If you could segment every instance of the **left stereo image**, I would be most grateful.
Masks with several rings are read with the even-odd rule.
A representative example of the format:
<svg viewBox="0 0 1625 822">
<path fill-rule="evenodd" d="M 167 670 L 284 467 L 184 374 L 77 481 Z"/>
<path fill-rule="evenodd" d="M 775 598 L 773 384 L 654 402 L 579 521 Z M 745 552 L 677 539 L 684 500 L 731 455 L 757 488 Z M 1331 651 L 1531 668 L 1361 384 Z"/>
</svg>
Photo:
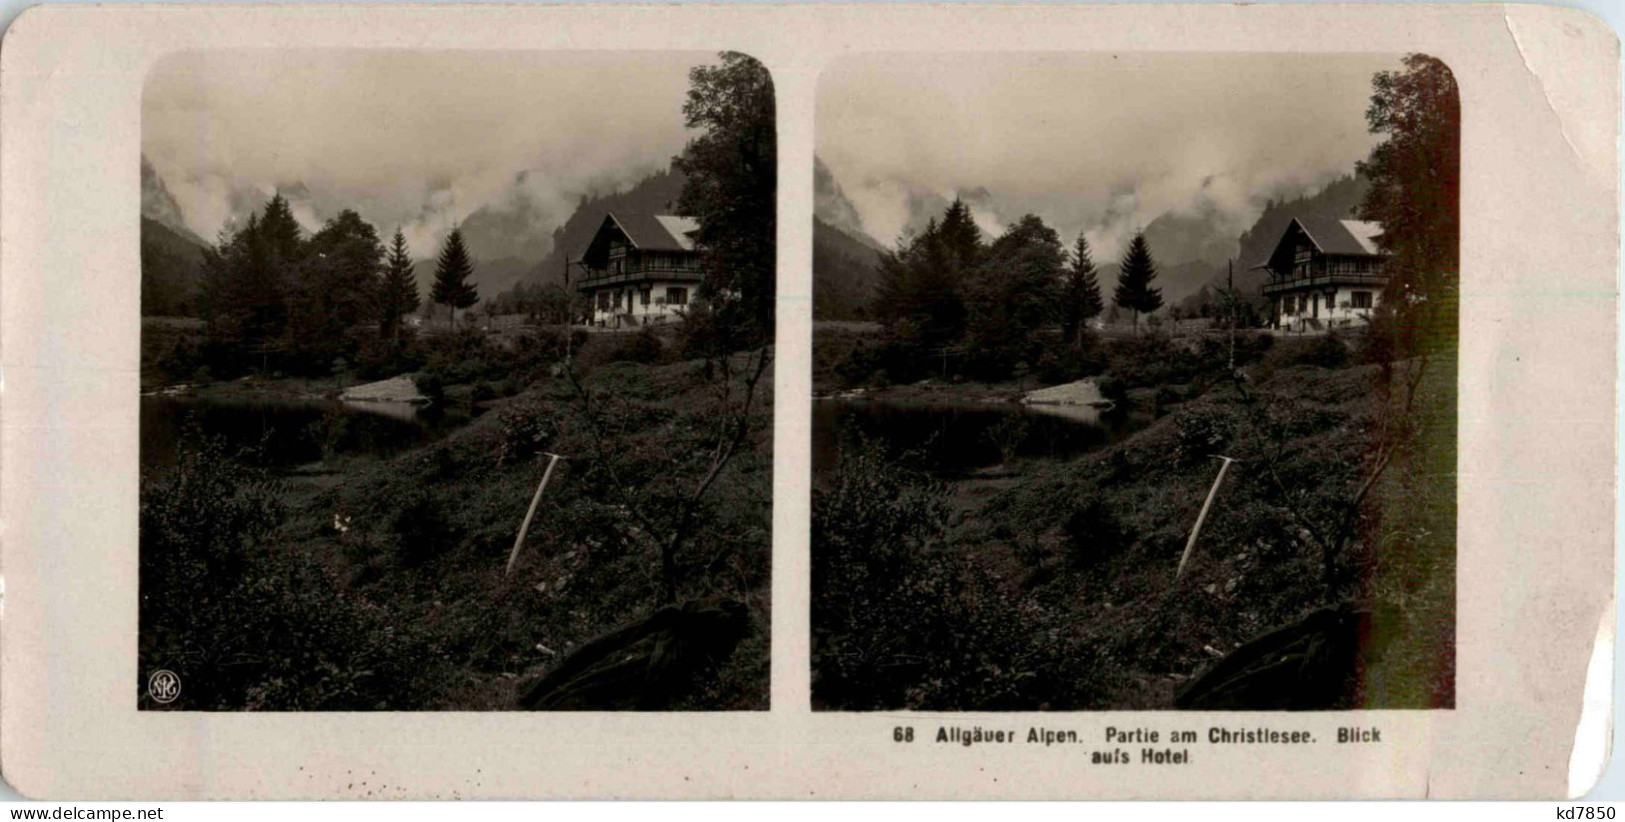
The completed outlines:
<svg viewBox="0 0 1625 822">
<path fill-rule="evenodd" d="M 216 50 L 175 53 L 152 68 L 143 95 L 140 170 L 141 339 L 138 707 L 188 711 L 767 710 L 769 682 L 776 193 L 775 91 L 766 67 L 744 53 L 362 50 Z"/>
</svg>

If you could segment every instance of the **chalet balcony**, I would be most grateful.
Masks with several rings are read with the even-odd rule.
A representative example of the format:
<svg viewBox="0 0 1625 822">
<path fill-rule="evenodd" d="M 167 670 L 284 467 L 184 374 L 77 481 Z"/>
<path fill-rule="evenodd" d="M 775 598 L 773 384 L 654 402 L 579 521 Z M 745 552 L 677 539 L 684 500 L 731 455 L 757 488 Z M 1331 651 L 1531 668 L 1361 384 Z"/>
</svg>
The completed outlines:
<svg viewBox="0 0 1625 822">
<path fill-rule="evenodd" d="M 1273 277 L 1263 286 L 1263 294 L 1270 295 L 1319 286 L 1345 285 L 1350 286 L 1368 285 L 1381 287 L 1386 284 L 1387 278 L 1384 274 L 1371 272 L 1355 273 L 1333 273 L 1315 272 L 1307 276 L 1287 277 Z"/>
<path fill-rule="evenodd" d="M 703 271 L 699 265 L 640 264 L 626 266 L 618 273 L 611 269 L 586 271 L 585 276 L 579 276 L 574 282 L 578 288 L 588 289 L 648 281 L 681 281 L 698 282 L 703 278 Z"/>
</svg>

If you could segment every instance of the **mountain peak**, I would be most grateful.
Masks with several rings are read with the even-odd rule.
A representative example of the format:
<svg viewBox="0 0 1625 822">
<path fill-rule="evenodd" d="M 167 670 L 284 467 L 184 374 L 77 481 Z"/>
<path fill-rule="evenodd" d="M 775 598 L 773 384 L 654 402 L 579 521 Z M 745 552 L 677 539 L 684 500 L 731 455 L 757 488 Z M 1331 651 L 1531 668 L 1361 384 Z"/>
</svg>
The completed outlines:
<svg viewBox="0 0 1625 822">
<path fill-rule="evenodd" d="M 187 227 L 181 208 L 148 158 L 143 153 L 140 157 L 141 192 L 140 214 L 200 245 L 208 245 Z"/>
<path fill-rule="evenodd" d="M 871 239 L 863 226 L 861 217 L 853 204 L 847 197 L 827 165 L 815 153 L 814 162 L 814 191 L 815 197 L 814 210 L 815 218 L 859 240 Z"/>
</svg>

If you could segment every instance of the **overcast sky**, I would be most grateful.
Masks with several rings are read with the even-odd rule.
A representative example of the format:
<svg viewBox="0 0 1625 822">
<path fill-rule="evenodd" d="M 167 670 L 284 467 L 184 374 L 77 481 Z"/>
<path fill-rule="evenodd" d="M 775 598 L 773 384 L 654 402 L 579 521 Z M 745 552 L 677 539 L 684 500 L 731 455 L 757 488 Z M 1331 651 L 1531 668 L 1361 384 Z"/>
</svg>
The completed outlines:
<svg viewBox="0 0 1625 822">
<path fill-rule="evenodd" d="M 819 84 L 817 150 L 858 210 L 870 235 L 890 244 L 908 221 L 906 198 L 910 187 L 952 196 L 954 191 L 986 187 L 997 212 L 979 208 L 978 222 L 991 233 L 1029 211 L 1041 215 L 1070 245 L 1085 228 L 1099 259 L 1114 259 L 1130 235 L 1164 212 L 1214 209 L 1235 235 L 1250 227 L 1270 195 L 1303 193 L 1352 170 L 1376 142 L 1364 121 L 1373 72 L 1401 68 L 1399 55 L 955 55 L 862 56 L 843 59 L 827 69 Z"/>
<path fill-rule="evenodd" d="M 541 230 L 549 232 L 570 215 L 581 192 L 612 190 L 665 167 L 689 138 L 681 113 L 690 66 L 716 61 L 710 53 L 326 51 L 187 52 L 161 62 L 149 76 L 143 103 L 143 151 L 178 202 L 190 229 L 212 241 L 224 223 L 281 187 L 290 193 L 297 217 L 311 229 L 343 207 L 354 208 L 386 236 L 403 226 L 416 257 L 430 256 L 450 225 L 481 206 L 512 207 L 525 202 Z"/>
</svg>

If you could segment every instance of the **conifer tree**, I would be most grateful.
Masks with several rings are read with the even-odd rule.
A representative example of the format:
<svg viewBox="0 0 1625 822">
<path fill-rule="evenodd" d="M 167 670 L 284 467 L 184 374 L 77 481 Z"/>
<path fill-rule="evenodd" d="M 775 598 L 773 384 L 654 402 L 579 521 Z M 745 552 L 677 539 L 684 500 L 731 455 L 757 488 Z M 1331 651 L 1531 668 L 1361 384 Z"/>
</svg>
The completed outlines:
<svg viewBox="0 0 1625 822">
<path fill-rule="evenodd" d="M 1100 314 L 1104 306 L 1102 300 L 1095 267 L 1092 261 L 1089 247 L 1085 236 L 1080 234 L 1076 244 L 1071 265 L 1064 276 L 1063 290 L 1062 319 L 1064 338 L 1067 342 L 1074 342 L 1079 338 L 1081 330 L 1089 320 Z"/>
<path fill-rule="evenodd" d="M 1162 306 L 1163 302 L 1159 288 L 1151 286 L 1157 275 L 1156 267 L 1142 232 L 1135 236 L 1119 267 L 1119 275 L 1114 297 L 1114 303 L 1133 312 L 1134 331 L 1137 335 L 1138 318 L 1139 314 L 1153 312 Z"/>
<path fill-rule="evenodd" d="M 473 274 L 473 267 L 459 228 L 454 228 L 448 237 L 438 258 L 434 284 L 431 290 L 431 299 L 437 304 L 449 306 L 452 310 L 452 319 L 455 328 L 455 309 L 467 309 L 479 301 L 476 285 L 468 281 Z"/>
<path fill-rule="evenodd" d="M 421 301 L 414 275 L 412 262 L 403 233 L 399 228 L 395 235 L 388 255 L 380 289 L 380 329 L 382 336 L 392 339 L 398 338 L 402 319 L 420 306 Z"/>
<path fill-rule="evenodd" d="M 278 264 L 287 265 L 298 261 L 304 255 L 301 228 L 292 214 L 289 202 L 278 192 L 267 204 L 259 224 L 260 234 Z"/>
<path fill-rule="evenodd" d="M 978 265 L 984 252 L 981 230 L 975 223 L 969 206 L 957 197 L 945 212 L 938 231 L 945 250 L 950 256 L 952 266 L 962 270 Z"/>
</svg>

